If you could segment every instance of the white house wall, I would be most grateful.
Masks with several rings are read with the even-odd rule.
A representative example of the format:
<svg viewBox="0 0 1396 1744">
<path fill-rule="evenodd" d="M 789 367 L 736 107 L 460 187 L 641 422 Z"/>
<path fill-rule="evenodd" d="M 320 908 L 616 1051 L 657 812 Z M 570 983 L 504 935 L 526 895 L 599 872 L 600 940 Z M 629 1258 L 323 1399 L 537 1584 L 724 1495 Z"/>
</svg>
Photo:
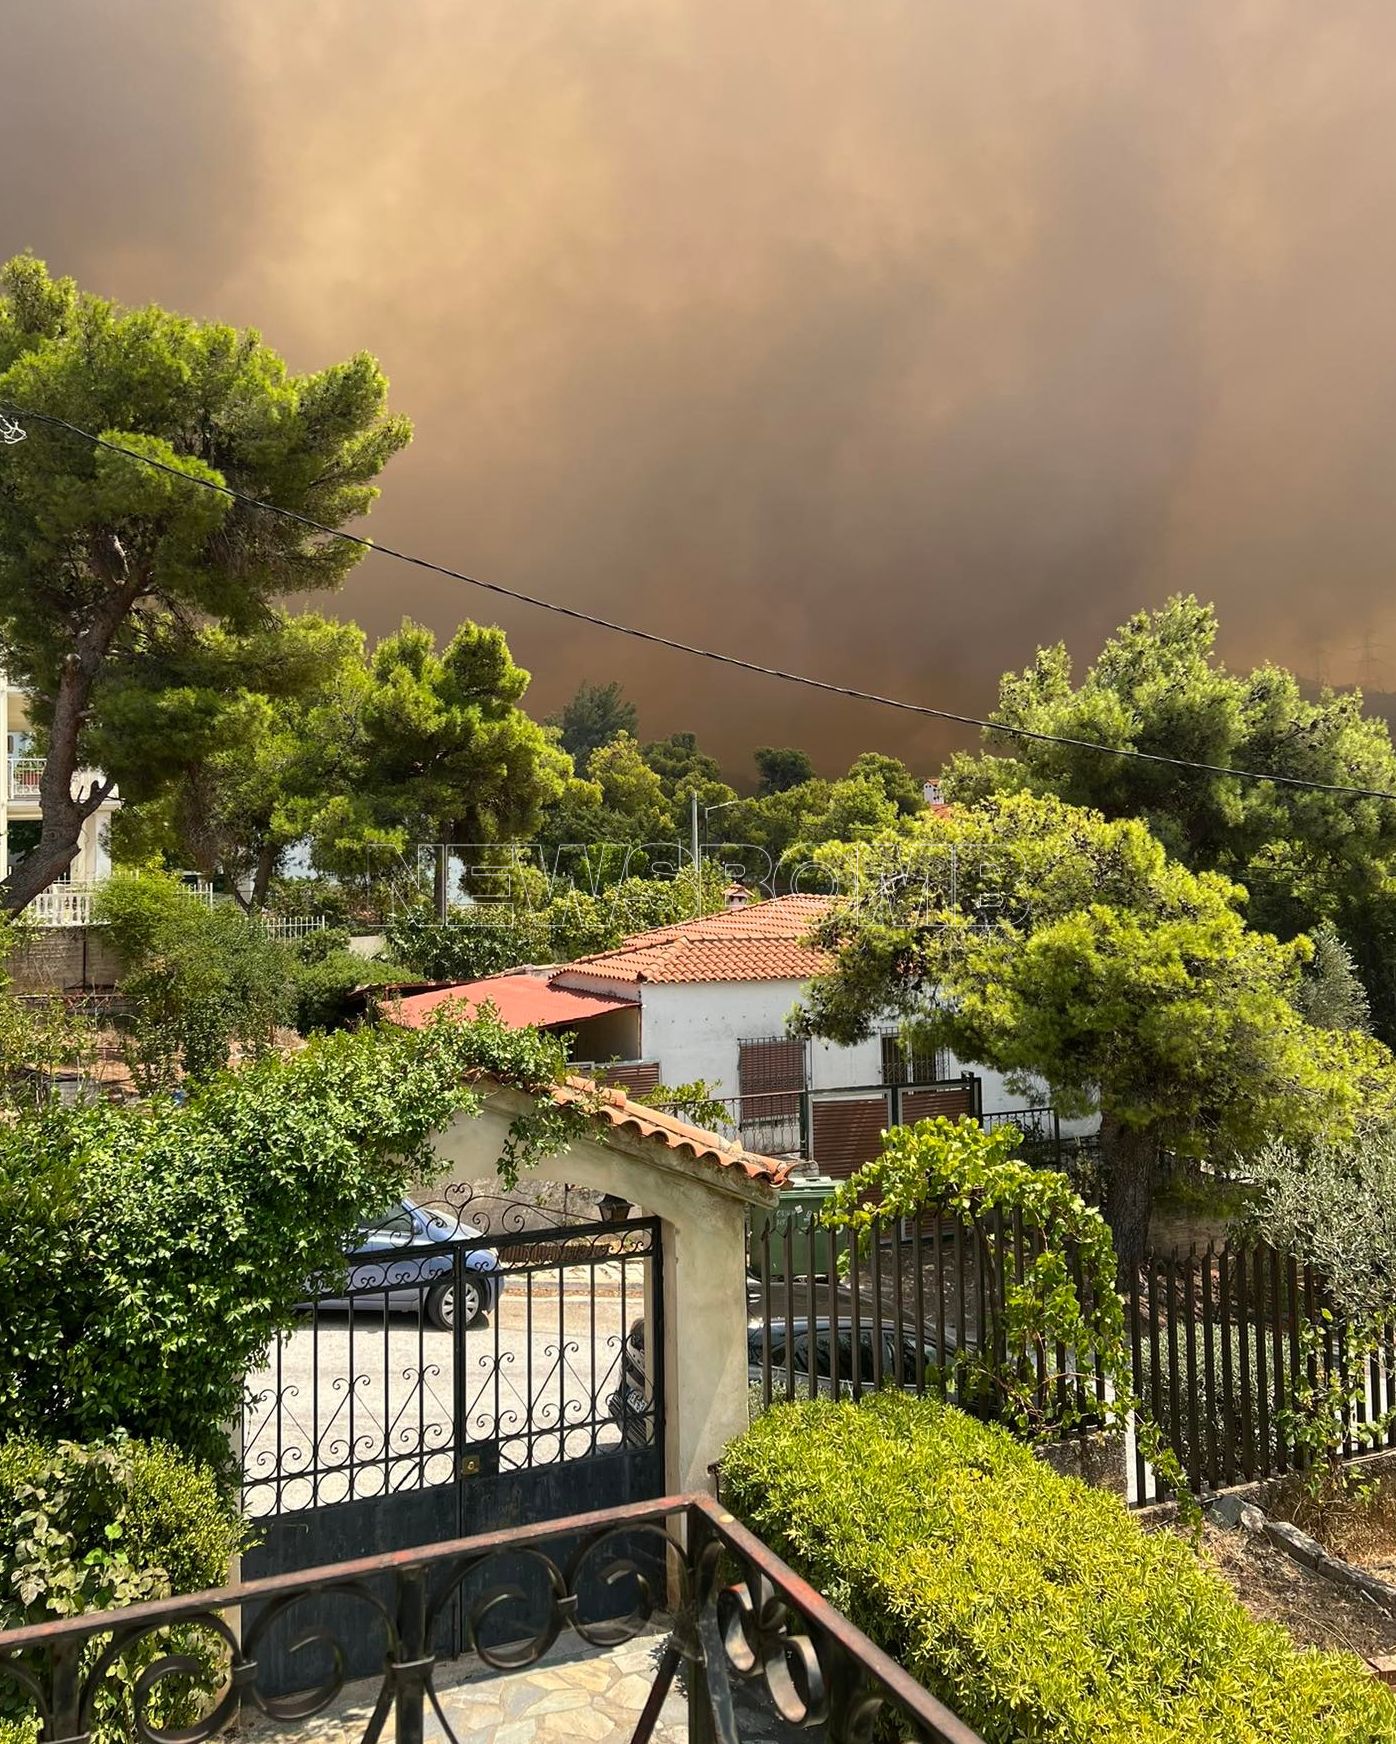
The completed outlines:
<svg viewBox="0 0 1396 1744">
<path fill-rule="evenodd" d="M 802 982 L 769 980 L 748 982 L 646 983 L 641 985 L 641 1056 L 659 1062 L 665 1083 L 675 1085 L 705 1079 L 722 1097 L 738 1096 L 738 1041 L 784 1034 L 787 1017 L 802 995 Z M 815 1091 L 874 1085 L 881 1083 L 881 1044 L 877 1037 L 849 1048 L 816 1040 L 810 1047 L 810 1082 Z M 979 1066 L 959 1062 L 950 1057 L 949 1076 L 968 1069 L 980 1076 L 985 1114 L 1051 1104 L 1050 1093 L 1041 1083 L 1030 1095 L 1010 1090 L 1000 1074 Z M 1095 1120 L 1063 1124 L 1063 1132 L 1094 1130 Z"/>
<path fill-rule="evenodd" d="M 787 1017 L 801 994 L 800 981 L 649 983 L 641 985 L 643 1057 L 659 1061 L 665 1083 L 677 1084 L 705 1078 L 722 1097 L 738 1095 L 738 1041 L 784 1035 Z M 850 1049 L 818 1044 L 812 1049 L 813 1088 L 841 1087 L 880 1081 L 880 1048 L 875 1040 Z"/>
</svg>

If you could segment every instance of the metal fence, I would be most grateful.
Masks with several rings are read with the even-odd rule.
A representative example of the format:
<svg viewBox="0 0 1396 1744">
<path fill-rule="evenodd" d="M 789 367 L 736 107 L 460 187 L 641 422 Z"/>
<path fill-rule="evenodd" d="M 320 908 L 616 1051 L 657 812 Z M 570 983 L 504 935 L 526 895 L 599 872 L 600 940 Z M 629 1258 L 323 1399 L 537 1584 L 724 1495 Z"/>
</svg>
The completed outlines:
<svg viewBox="0 0 1396 1744">
<path fill-rule="evenodd" d="M 945 1399 L 980 1414 L 994 1415 L 999 1404 L 985 1370 L 1007 1371 L 1011 1359 L 1045 1421 L 1069 1413 L 1083 1434 L 1108 1394 L 1099 1356 L 1091 1350 L 1009 1350 L 1005 1311 L 1010 1293 L 1042 1250 L 1042 1239 L 1016 1216 L 993 1215 L 974 1228 L 938 1215 L 873 1225 L 865 1247 L 847 1229 L 825 1227 L 815 1213 L 801 1209 L 762 1229 L 753 1240 L 749 1289 L 749 1376 L 767 1405 L 774 1400 L 824 1396 L 860 1397 L 884 1385 Z M 1069 1273 L 1083 1302 L 1089 1307 L 1089 1290 L 1077 1252 L 1068 1254 Z"/>
<path fill-rule="evenodd" d="M 283 916 L 263 913 L 259 917 L 259 923 L 270 938 L 283 941 L 294 941 L 325 931 L 329 924 L 325 915 L 303 916 Z"/>
<path fill-rule="evenodd" d="M 1150 1258 L 1129 1292 L 1126 1311 L 1136 1392 L 1198 1493 L 1302 1469 L 1311 1456 L 1294 1428 L 1305 1414 L 1332 1413 L 1326 1430 L 1339 1457 L 1350 1458 L 1379 1446 L 1396 1447 L 1396 1422 L 1384 1423 L 1396 1405 L 1396 1327 L 1386 1327 L 1379 1345 L 1352 1372 L 1340 1326 L 1332 1315 L 1323 1281 L 1314 1271 L 1268 1246 L 1221 1245 Z M 1135 1446 L 1130 1488 L 1141 1502 L 1165 1500 L 1168 1488 Z"/>
<path fill-rule="evenodd" d="M 80 1615 L 0 1633 L 0 1689 L 8 1711 L 28 1711 L 39 1721 L 44 1744 L 74 1744 L 91 1736 L 201 1744 L 224 1733 L 235 1720 L 265 1717 L 296 1737 L 341 1695 L 348 1652 L 362 1638 L 374 1651 L 374 1684 L 333 1730 L 375 1744 L 390 1717 L 396 1744 L 420 1744 L 428 1730 L 455 1739 L 434 1678 L 450 1653 L 448 1620 L 452 1610 L 465 1613 L 463 1650 L 477 1656 L 479 1682 L 535 1664 L 569 1631 L 582 1651 L 616 1647 L 656 1628 L 653 1681 L 638 1707 L 630 1744 L 647 1744 L 681 1675 L 691 1740 L 769 1739 L 773 1723 L 838 1740 L 869 1739 L 877 1726 L 927 1744 L 982 1744 L 977 1735 L 710 1497 L 683 1496 L 536 1523 L 189 1595 Z M 267 1655 L 278 1636 L 297 1640 L 296 1688 L 278 1694 L 265 1686 Z M 599 1737 L 584 1697 L 580 1708 L 558 1713 L 559 1735 Z M 345 1621 L 309 1627 L 330 1596 L 349 1608 Z"/>
<path fill-rule="evenodd" d="M 1010 1349 L 1003 1335 L 1005 1295 L 1042 1247 L 1019 1223 L 990 1219 L 978 1229 L 935 1216 L 876 1226 L 865 1248 L 802 1206 L 782 1213 L 753 1237 L 749 1281 L 749 1376 L 766 1403 L 809 1396 L 851 1397 L 885 1386 L 945 1399 L 981 1415 L 992 1415 L 1002 1394 L 992 1376 L 1027 1360 L 1038 1413 L 1045 1424 L 1068 1415 L 1078 1436 L 1099 1425 L 1111 1386 L 1096 1351 Z M 1319 1276 L 1269 1247 L 1227 1244 L 1150 1258 L 1125 1296 L 1125 1325 L 1133 1392 L 1198 1495 L 1303 1469 L 1314 1456 L 1295 1426 L 1318 1415 L 1319 1436 L 1343 1459 L 1396 1444 L 1396 1325 L 1385 1328 L 1378 1345 L 1353 1362 Z M 1168 1500 L 1171 1490 L 1132 1428 L 1126 1439 L 1126 1490 L 1133 1506 Z M 1091 1307 L 1078 1253 L 1068 1252 L 1068 1273 L 1085 1307 Z"/>
</svg>

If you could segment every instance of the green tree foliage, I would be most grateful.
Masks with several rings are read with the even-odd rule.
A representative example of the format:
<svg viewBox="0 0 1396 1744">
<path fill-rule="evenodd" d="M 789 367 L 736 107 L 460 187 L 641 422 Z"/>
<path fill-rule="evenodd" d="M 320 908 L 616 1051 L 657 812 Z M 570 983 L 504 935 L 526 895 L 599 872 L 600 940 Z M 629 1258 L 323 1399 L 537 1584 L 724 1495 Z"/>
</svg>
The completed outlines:
<svg viewBox="0 0 1396 1744">
<path fill-rule="evenodd" d="M 568 781 L 542 821 L 539 836 L 550 870 L 575 878 L 586 887 L 598 889 L 631 876 L 644 876 L 659 860 L 677 864 L 679 840 L 661 777 L 649 766 L 635 740 L 624 733 L 591 753 L 586 780 Z"/>
<path fill-rule="evenodd" d="M 572 758 L 579 773 L 585 774 L 590 753 L 623 734 L 635 737 L 638 731 L 638 712 L 634 704 L 626 699 L 619 682 L 613 681 L 604 685 L 583 682 L 570 700 L 557 715 L 548 718 L 547 724 L 558 729 L 561 746 Z"/>
<path fill-rule="evenodd" d="M 308 840 L 317 865 L 358 888 L 370 884 L 384 863 L 400 862 L 424 841 L 488 846 L 531 834 L 545 806 L 572 785 L 567 757 L 519 706 L 529 675 L 513 663 L 502 632 L 466 622 L 439 653 L 431 632 L 409 622 L 370 652 L 359 628 L 308 615 L 276 618 L 245 637 L 207 629 L 182 665 L 181 684 L 125 685 L 109 736 L 145 768 L 113 825 L 114 847 L 128 862 L 152 855 L 221 879 L 246 906 L 260 909 L 294 845 Z"/>
<path fill-rule="evenodd" d="M 472 980 L 528 964 L 561 962 L 614 948 L 630 935 L 695 917 L 698 908 L 691 869 L 685 866 L 674 879 L 628 878 L 595 893 L 578 889 L 564 890 L 535 904 L 481 904 L 453 909 L 443 922 L 426 906 L 399 911 L 388 922 L 387 939 L 392 956 L 414 974 L 435 982 Z M 724 878 L 718 866 L 706 861 L 702 868 L 701 913 L 714 913 L 722 907 Z"/>
<path fill-rule="evenodd" d="M 197 1087 L 182 1107 L 165 1098 L 137 1105 L 49 1108 L 0 1128 L 0 1272 L 6 1279 L 5 1339 L 0 1342 L 0 1410 L 11 1433 L 86 1441 L 123 1429 L 139 1438 L 162 1440 L 221 1470 L 228 1464 L 226 1426 L 241 1410 L 245 1383 L 314 1280 L 340 1276 L 344 1242 L 357 1223 L 435 1172 L 431 1134 L 480 1102 L 466 1080 L 483 1069 L 518 1085 L 536 1098 L 517 1125 L 504 1162 L 510 1168 L 564 1142 L 571 1126 L 546 1091 L 566 1066 L 552 1040 L 483 1018 L 411 1031 L 388 1028 L 318 1038 L 291 1058 L 271 1057 Z"/>
<path fill-rule="evenodd" d="M 345 815 L 401 834 L 404 840 L 484 844 L 514 841 L 535 831 L 544 805 L 561 794 L 571 774 L 570 762 L 547 730 L 529 718 L 518 705 L 529 684 L 529 673 L 514 663 L 502 630 L 465 621 L 440 652 L 430 631 L 410 621 L 377 645 L 370 659 L 361 716 L 362 798 L 349 797 Z M 317 857 L 326 864 L 325 846 L 317 844 Z"/>
<path fill-rule="evenodd" d="M 758 797 L 764 798 L 799 786 L 815 778 L 815 768 L 807 752 L 794 748 L 760 747 L 755 750 L 754 759 L 758 774 Z"/>
<path fill-rule="evenodd" d="M 645 762 L 660 778 L 666 798 L 672 796 L 683 783 L 696 781 L 720 782 L 722 769 L 715 759 L 700 750 L 695 733 L 676 732 L 663 739 L 645 743 L 641 750 Z"/>
<path fill-rule="evenodd" d="M 1139 817 L 1172 853 L 1196 870 L 1218 870 L 1247 887 L 1251 924 L 1286 939 L 1329 920 L 1353 950 L 1382 1036 L 1396 1040 L 1396 804 L 1254 782 L 1232 776 L 1108 756 L 1086 748 L 1020 740 L 990 730 L 985 736 L 988 755 L 955 758 L 948 776 L 947 797 L 965 803 L 989 793 L 1025 789 L 1095 808 L 1110 818 Z M 1172 599 L 1161 611 L 1136 614 L 1112 636 L 1078 685 L 1064 644 L 1043 650 L 1023 673 L 1004 676 L 993 720 L 1006 725 L 1235 769 L 1396 791 L 1396 757 L 1386 723 L 1364 714 L 1360 692 L 1306 699 L 1293 675 L 1273 665 L 1234 675 L 1214 655 L 1217 624 L 1213 609 L 1190 597 Z"/>
<path fill-rule="evenodd" d="M 920 811 L 925 804 L 922 786 L 904 763 L 893 757 L 878 752 L 864 752 L 857 757 L 849 769 L 847 778 L 851 781 L 868 781 L 878 787 L 900 816 L 909 817 Z"/>
<path fill-rule="evenodd" d="M 141 675 L 147 689 L 161 689 L 159 672 L 210 619 L 237 633 L 251 629 L 280 596 L 337 585 L 362 553 L 359 548 L 185 481 L 223 484 L 336 527 L 368 513 L 384 463 L 410 439 L 410 425 L 385 411 L 386 382 L 374 359 L 364 354 L 312 374 L 294 376 L 255 332 L 191 320 L 157 308 L 127 309 L 79 290 L 29 257 L 17 257 L 0 270 L 0 402 L 63 417 L 126 449 L 172 468 L 175 476 L 35 421 L 26 441 L 7 451 L 0 505 L 0 651 L 12 676 L 29 688 L 47 759 L 41 786 L 43 829 L 38 844 L 9 875 L 3 901 L 16 912 L 67 868 L 84 821 L 118 781 L 123 788 L 140 774 L 107 739 L 106 779 L 72 787 L 76 770 L 96 763 L 95 746 L 113 679 Z"/>
<path fill-rule="evenodd" d="M 1329 922 L 1322 922 L 1312 930 L 1313 957 L 1306 966 L 1295 997 L 1297 1007 L 1310 1023 L 1322 1028 L 1343 1031 L 1370 1031 L 1370 1008 L 1368 998 L 1356 971 L 1353 956 L 1334 927 Z"/>
<path fill-rule="evenodd" d="M 822 850 L 821 861 L 849 897 L 832 911 L 824 937 L 837 953 L 834 970 L 814 984 L 804 1023 L 815 1033 L 844 1042 L 863 1038 L 891 1010 L 909 1022 L 918 1045 L 940 1044 L 1022 1082 L 1039 1076 L 1064 1114 L 1100 1110 L 1107 1215 L 1122 1268 L 1132 1268 L 1144 1254 L 1159 1157 L 1164 1147 L 1190 1155 L 1252 1153 L 1278 1132 L 1298 1137 L 1348 1130 L 1363 1105 L 1391 1103 L 1396 1068 L 1388 1051 L 1369 1037 L 1313 1028 L 1291 1003 L 1308 940 L 1285 945 L 1245 927 L 1237 889 L 1217 873 L 1193 873 L 1170 858 L 1142 824 L 1019 793 L 939 818 L 927 813 L 900 836 Z"/>
<path fill-rule="evenodd" d="M 1217 1571 L 1168 1530 L 1145 1531 L 1117 1497 L 1059 1475 L 1006 1432 L 933 1401 L 885 1392 L 859 1404 L 821 1400 L 781 1405 L 765 1413 L 723 1456 L 724 1502 L 801 1575 L 985 1739 L 1081 1744 L 1290 1744 L 1314 1738 L 1337 1744 L 1380 1744 L 1396 1735 L 1396 1700 L 1353 1655 L 1299 1650 L 1281 1626 L 1253 1620 Z"/>
<path fill-rule="evenodd" d="M 364 789 L 360 721 L 366 688 L 367 655 L 359 628 L 313 615 L 274 615 L 246 635 L 208 625 L 161 666 L 114 682 L 96 750 L 106 763 L 135 768 L 112 824 L 113 855 L 126 864 L 144 864 L 157 857 L 173 867 L 196 869 L 250 909 L 262 908 L 291 848 L 323 828 L 325 808 Z"/>
<path fill-rule="evenodd" d="M 203 1080 L 226 1067 L 234 1044 L 248 1057 L 260 1057 L 273 1047 L 277 1024 L 291 1020 L 292 955 L 231 903 L 207 903 L 170 874 L 152 871 L 116 875 L 101 890 L 95 910 L 122 962 L 121 992 L 129 1010 L 124 1026 L 128 1060 L 142 1089 L 148 1093 L 173 1088 L 180 1078 Z"/>
</svg>

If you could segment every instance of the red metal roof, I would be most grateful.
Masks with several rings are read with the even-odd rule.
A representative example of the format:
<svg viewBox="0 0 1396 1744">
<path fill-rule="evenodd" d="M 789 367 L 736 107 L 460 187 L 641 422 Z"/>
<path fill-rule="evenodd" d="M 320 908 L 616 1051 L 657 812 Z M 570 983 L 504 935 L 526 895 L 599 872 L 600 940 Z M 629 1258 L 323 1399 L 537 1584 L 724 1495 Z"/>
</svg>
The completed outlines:
<svg viewBox="0 0 1396 1744">
<path fill-rule="evenodd" d="M 387 1004 L 387 1013 L 395 1022 L 408 1027 L 420 1027 L 433 1012 L 447 1005 L 460 1005 L 470 1016 L 486 1001 L 495 1007 L 502 1022 L 510 1028 L 534 1027 L 544 1029 L 565 1027 L 577 1021 L 635 1005 L 636 1001 L 622 997 L 577 992 L 552 986 L 545 980 L 528 974 L 504 974 L 475 981 L 438 987 Z"/>
</svg>

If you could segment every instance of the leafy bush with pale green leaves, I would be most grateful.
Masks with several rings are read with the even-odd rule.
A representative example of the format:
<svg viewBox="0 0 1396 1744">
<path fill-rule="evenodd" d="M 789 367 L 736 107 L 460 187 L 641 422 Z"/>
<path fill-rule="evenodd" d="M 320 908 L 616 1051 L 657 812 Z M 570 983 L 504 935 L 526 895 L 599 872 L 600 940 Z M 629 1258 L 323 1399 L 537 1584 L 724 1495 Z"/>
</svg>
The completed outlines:
<svg viewBox="0 0 1396 1744">
<path fill-rule="evenodd" d="M 231 902 L 209 904 L 168 873 L 149 870 L 118 873 L 100 892 L 95 911 L 122 963 L 121 990 L 129 1011 L 123 1023 L 127 1060 L 144 1092 L 173 1088 L 180 1076 L 203 1080 L 227 1066 L 234 1042 L 254 1058 L 271 1050 L 277 1025 L 290 1018 L 291 953 Z"/>
<path fill-rule="evenodd" d="M 727 1450 L 722 1467 L 724 1501 L 776 1551 L 991 1744 L 1215 1744 L 1287 1744 L 1314 1738 L 1329 1744 L 1389 1744 L 1396 1736 L 1396 1699 L 1348 1655 L 1298 1650 L 1281 1627 L 1252 1620 L 1225 1583 L 1183 1540 L 1165 1531 L 1145 1533 L 1117 1498 L 1056 1474 L 1006 1432 L 936 1402 L 888 1392 L 860 1404 L 822 1400 L 773 1407 Z"/>
<path fill-rule="evenodd" d="M 13 1432 L 87 1442 L 118 1430 L 167 1443 L 220 1468 L 229 1458 L 224 1426 L 240 1412 L 245 1382 L 316 1276 L 336 1274 L 352 1228 L 436 1170 L 430 1137 L 456 1114 L 480 1105 L 468 1078 L 487 1071 L 537 1097 L 517 1122 L 503 1166 L 509 1169 L 565 1142 L 570 1115 L 554 1106 L 547 1089 L 566 1068 L 559 1044 L 532 1031 L 508 1030 L 488 1012 L 469 1022 L 454 1018 L 415 1032 L 388 1028 L 318 1038 L 290 1059 L 270 1058 L 197 1087 L 183 1107 L 163 1098 L 139 1106 L 52 1106 L 0 1127 L 0 1269 L 7 1303 L 0 1325 L 0 1415 Z"/>
<path fill-rule="evenodd" d="M 118 1438 L 88 1446 L 23 1439 L 0 1441 L 0 1630 L 224 1584 L 234 1555 L 246 1544 L 247 1530 L 209 1470 L 185 1459 L 170 1447 Z M 164 1646 L 190 1654 L 200 1668 L 190 1677 L 163 1681 L 155 1698 L 159 1720 L 188 1723 L 220 1681 L 222 1652 L 213 1638 L 185 1628 L 164 1638 Z M 145 1643 L 111 1668 L 94 1708 L 94 1734 L 100 1739 L 126 1737 L 131 1692 L 138 1674 L 163 1650 L 155 1641 Z M 0 1679 L 0 1744 L 31 1744 L 37 1723 L 17 1690 Z"/>
</svg>

